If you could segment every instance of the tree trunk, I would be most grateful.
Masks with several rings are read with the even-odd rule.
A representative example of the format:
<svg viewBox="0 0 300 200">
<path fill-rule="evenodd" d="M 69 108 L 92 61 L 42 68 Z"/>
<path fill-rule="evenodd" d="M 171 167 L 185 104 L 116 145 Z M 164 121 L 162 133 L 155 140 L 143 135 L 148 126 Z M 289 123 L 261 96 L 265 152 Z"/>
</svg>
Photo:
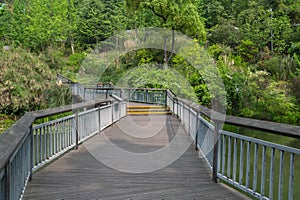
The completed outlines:
<svg viewBox="0 0 300 200">
<path fill-rule="evenodd" d="M 172 41 L 171 46 L 170 55 L 168 58 L 167 43 L 168 36 L 165 35 L 164 38 L 164 69 L 167 69 L 168 67 L 169 62 L 171 59 L 173 55 L 175 40 L 175 32 L 173 27 L 172 30 Z"/>
<path fill-rule="evenodd" d="M 164 69 L 165 71 L 168 67 L 168 57 L 167 52 L 168 54 L 167 49 L 167 37 L 168 36 L 164 35 Z"/>
<path fill-rule="evenodd" d="M 172 42 L 171 53 L 168 59 L 168 64 L 171 59 L 173 55 L 174 48 L 175 42 L 175 32 L 173 26 L 172 29 Z"/>
<path fill-rule="evenodd" d="M 74 40 L 75 39 L 71 38 L 70 42 L 72 54 L 73 56 L 75 52 L 74 47 Z"/>
</svg>

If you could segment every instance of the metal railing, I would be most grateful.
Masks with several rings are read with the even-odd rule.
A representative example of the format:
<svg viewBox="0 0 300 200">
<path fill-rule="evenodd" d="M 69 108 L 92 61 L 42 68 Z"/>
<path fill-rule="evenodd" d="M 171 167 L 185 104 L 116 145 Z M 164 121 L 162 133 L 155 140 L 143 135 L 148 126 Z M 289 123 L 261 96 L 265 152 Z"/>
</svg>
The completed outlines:
<svg viewBox="0 0 300 200">
<path fill-rule="evenodd" d="M 118 89 L 119 93 L 113 94 L 119 97 L 123 97 L 130 101 L 155 104 L 167 105 L 172 112 L 177 115 L 186 131 L 194 142 L 196 148 L 207 162 L 211 169 L 213 181 L 221 180 L 257 198 L 264 199 L 292 199 L 295 195 L 295 184 L 299 184 L 300 180 L 295 180 L 295 164 L 300 158 L 300 150 L 222 130 L 220 124 L 220 119 L 211 117 L 213 111 L 190 101 L 176 97 L 169 91 L 158 89 Z M 76 148 L 80 143 L 126 115 L 126 102 L 107 100 L 96 102 L 86 102 L 66 107 L 28 113 L 19 120 L 0 137 L 0 199 L 17 199 L 21 198 L 28 180 L 30 179 L 32 172 L 58 156 L 72 148 Z M 224 123 L 236 126 L 243 127 L 300 139 L 300 127 L 284 124 L 231 116 L 225 116 Z M 35 119 L 51 116 L 76 110 L 74 114 L 55 120 L 37 125 L 33 125 Z M 96 97 L 97 89 L 89 94 L 83 86 L 76 86 L 74 90 L 85 99 Z M 90 108 L 80 113 L 79 110 Z"/>
<path fill-rule="evenodd" d="M 114 88 L 90 87 L 86 87 L 80 84 L 81 83 L 69 82 L 72 92 L 73 95 L 78 95 L 84 101 L 96 100 L 103 99 L 108 99 L 111 94 L 121 97 L 123 99 L 122 90 L 118 88 Z"/>
<path fill-rule="evenodd" d="M 166 105 L 166 99 L 167 101 L 166 94 L 167 94 L 165 89 L 156 89 L 138 88 L 122 88 L 124 98 L 128 101 L 133 102 L 145 103 L 152 104 L 162 105 Z"/>
<path fill-rule="evenodd" d="M 300 163 L 300 150 L 295 148 L 289 147 L 226 131 L 220 129 L 220 120 L 211 118 L 212 110 L 183 99 L 177 98 L 168 90 L 166 104 L 175 115 L 177 115 L 186 131 L 194 142 L 196 148 L 207 162 L 211 169 L 213 181 L 221 180 L 257 198 L 264 199 L 293 199 L 294 195 L 294 191 L 295 181 L 300 185 L 300 180 L 295 180 L 295 164 L 297 158 Z M 300 127 L 290 125 L 238 117 L 230 116 L 226 116 L 224 123 L 241 127 L 245 127 L 255 130 L 262 130 L 270 133 L 288 136 L 299 139 L 300 137 Z"/>
<path fill-rule="evenodd" d="M 80 84 L 81 83 L 72 82 L 68 82 L 72 91 L 72 94 L 75 95 L 79 96 L 82 100 L 83 101 L 95 100 L 104 99 L 108 99 L 111 95 L 115 95 L 125 100 L 132 102 L 147 103 L 161 105 L 166 105 L 166 90 L 164 89 L 160 89 L 138 88 L 116 88 L 90 87 L 86 87 Z"/>
<path fill-rule="evenodd" d="M 31 178 L 32 172 L 64 153 L 72 148 L 77 148 L 78 144 L 84 141 L 126 115 L 126 102 L 116 102 L 108 101 L 90 102 L 86 102 L 69 106 L 41 111 L 32 112 L 26 114 L 4 133 L 0 137 L 0 148 L 1 152 L 0 159 L 0 199 L 21 199 L 28 181 Z M 63 113 L 68 113 L 75 110 L 75 114 L 64 117 L 37 125 L 33 125 L 35 119 L 44 118 Z M 99 106 L 105 104 L 105 106 Z M 79 111 L 83 109 L 85 111 Z"/>
<path fill-rule="evenodd" d="M 94 100 L 105 99 L 109 99 L 110 96 L 113 95 L 117 96 L 127 101 L 134 102 L 154 104 L 162 105 L 166 105 L 167 95 L 166 89 L 141 88 L 121 88 L 115 87 L 110 83 L 111 87 L 99 87 L 96 85 L 89 86 L 85 86 L 77 82 L 74 82 L 67 78 L 57 73 L 57 79 L 69 85 L 71 89 L 73 95 L 76 95 L 80 97 L 82 101 Z"/>
<path fill-rule="evenodd" d="M 300 150 L 293 148 L 241 135 L 225 131 L 221 131 L 221 136 L 219 144 L 219 158 L 221 161 L 219 164 L 218 177 L 229 184 L 236 186 L 240 189 L 256 197 L 264 199 L 273 199 L 277 197 L 276 199 L 293 199 L 294 190 L 295 158 L 296 155 L 300 156 Z M 286 187 L 286 194 L 283 193 L 283 187 Z M 275 168 L 278 173 L 275 177 Z M 276 181 L 275 178 L 278 174 L 278 178 Z M 288 161 L 283 161 L 288 158 Z M 259 182 L 260 187 L 257 186 Z M 287 173 L 284 173 L 285 169 Z M 285 177 L 286 181 L 283 181 Z"/>
</svg>

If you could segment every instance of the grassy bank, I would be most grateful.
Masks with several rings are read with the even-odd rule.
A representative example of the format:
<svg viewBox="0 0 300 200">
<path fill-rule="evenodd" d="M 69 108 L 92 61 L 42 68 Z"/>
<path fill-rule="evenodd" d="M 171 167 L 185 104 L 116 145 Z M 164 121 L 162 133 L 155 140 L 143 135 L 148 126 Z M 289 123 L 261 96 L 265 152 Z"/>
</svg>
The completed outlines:
<svg viewBox="0 0 300 200">
<path fill-rule="evenodd" d="M 4 131 L 15 123 L 17 119 L 13 118 L 15 117 L 4 115 L 6 114 L 0 114 L 0 133 L 1 135 Z"/>
</svg>

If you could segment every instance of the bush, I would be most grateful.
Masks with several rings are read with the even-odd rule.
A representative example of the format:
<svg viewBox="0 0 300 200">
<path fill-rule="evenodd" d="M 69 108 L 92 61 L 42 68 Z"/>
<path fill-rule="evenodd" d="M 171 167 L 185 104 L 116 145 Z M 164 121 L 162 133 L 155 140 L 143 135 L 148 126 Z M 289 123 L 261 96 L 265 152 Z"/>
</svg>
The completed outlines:
<svg viewBox="0 0 300 200">
<path fill-rule="evenodd" d="M 57 86 L 55 82 L 55 75 L 51 71 L 48 65 L 43 62 L 39 57 L 19 47 L 14 49 L 13 46 L 10 50 L 4 51 L 4 49 L 0 58 L 0 66 L 1 70 L 0 79 L 0 86 L 1 90 L 0 99 L 0 111 L 8 115 L 22 115 L 26 111 L 30 111 L 39 109 L 48 108 L 51 97 L 48 91 L 52 91 Z"/>
</svg>

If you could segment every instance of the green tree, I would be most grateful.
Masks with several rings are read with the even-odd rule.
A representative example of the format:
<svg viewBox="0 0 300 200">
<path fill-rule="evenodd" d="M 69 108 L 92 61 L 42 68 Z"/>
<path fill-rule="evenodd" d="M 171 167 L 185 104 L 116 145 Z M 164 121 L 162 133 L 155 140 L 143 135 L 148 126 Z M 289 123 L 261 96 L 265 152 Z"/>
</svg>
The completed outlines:
<svg viewBox="0 0 300 200">
<path fill-rule="evenodd" d="M 125 29 L 126 25 L 126 19 L 124 14 L 125 8 L 124 1 L 120 0 L 108 1 L 88 0 L 84 0 L 78 4 L 79 8 L 79 20 L 80 20 L 78 28 L 78 33 L 79 39 L 83 46 L 87 47 L 96 45 L 98 42 L 103 41 L 119 31 Z"/>
<path fill-rule="evenodd" d="M 154 16 L 160 21 L 159 26 L 165 28 L 172 30 L 172 36 L 164 35 L 164 58 L 163 60 L 165 68 L 167 68 L 168 64 L 171 59 L 173 54 L 168 55 L 167 48 L 167 41 L 170 36 L 172 41 L 171 45 L 173 50 L 175 44 L 174 37 L 175 33 L 174 32 L 175 30 L 183 33 L 191 37 L 196 38 L 202 43 L 204 43 L 206 38 L 206 33 L 204 27 L 204 23 L 197 10 L 197 8 L 192 1 L 186 1 L 178 0 L 174 1 L 168 0 L 164 1 L 156 0 L 152 1 L 146 0 L 144 1 L 128 1 L 131 3 L 128 5 L 135 5 L 139 4 L 142 7 L 147 9 L 151 11 Z"/>
<path fill-rule="evenodd" d="M 257 3 L 258 2 L 251 1 L 249 4 L 249 8 L 241 12 L 238 17 L 238 26 L 241 30 L 244 40 L 249 40 L 255 43 L 256 47 L 263 51 L 264 46 L 268 46 L 270 50 L 279 53 L 287 50 L 288 45 L 287 42 L 292 31 L 290 21 L 287 15 L 283 15 L 270 9 L 267 9 Z"/>
</svg>

